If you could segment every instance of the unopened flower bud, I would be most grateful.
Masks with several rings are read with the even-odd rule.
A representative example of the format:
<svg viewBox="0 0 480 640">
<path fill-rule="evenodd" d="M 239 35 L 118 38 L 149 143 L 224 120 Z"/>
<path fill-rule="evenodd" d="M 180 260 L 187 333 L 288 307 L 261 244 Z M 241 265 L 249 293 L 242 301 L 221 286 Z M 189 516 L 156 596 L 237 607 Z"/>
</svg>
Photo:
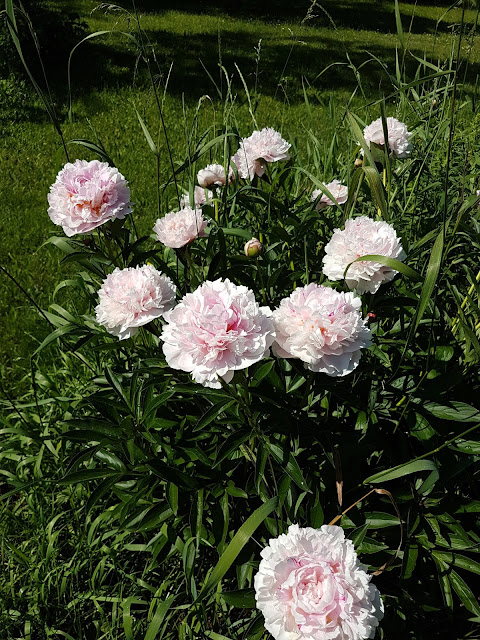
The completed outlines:
<svg viewBox="0 0 480 640">
<path fill-rule="evenodd" d="M 361 167 L 363 164 L 363 160 L 361 158 L 357 158 L 355 161 L 355 167 Z"/>
<path fill-rule="evenodd" d="M 257 238 L 253 238 L 247 242 L 244 247 L 244 251 L 246 256 L 250 258 L 254 258 L 258 257 L 261 253 L 263 249 L 261 242 Z"/>
</svg>

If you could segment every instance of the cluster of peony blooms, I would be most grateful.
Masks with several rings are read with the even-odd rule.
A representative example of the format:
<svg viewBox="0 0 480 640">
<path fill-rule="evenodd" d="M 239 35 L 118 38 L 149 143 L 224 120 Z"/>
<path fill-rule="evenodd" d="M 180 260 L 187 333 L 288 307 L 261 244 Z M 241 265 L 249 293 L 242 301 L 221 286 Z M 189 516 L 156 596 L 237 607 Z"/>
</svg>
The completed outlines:
<svg viewBox="0 0 480 640">
<path fill-rule="evenodd" d="M 325 525 L 319 529 L 301 528 L 297 525 L 291 525 L 287 533 L 269 541 L 269 545 L 261 553 L 262 559 L 254 581 L 256 602 L 265 619 L 265 627 L 276 640 L 363 640 L 373 638 L 384 613 L 383 603 L 378 590 L 370 581 L 371 577 L 359 561 L 352 542 L 346 539 L 342 527 Z"/>
<path fill-rule="evenodd" d="M 323 273 L 332 281 L 344 280 L 352 292 L 339 292 L 329 286 L 313 283 L 297 288 L 273 310 L 256 303 L 254 292 L 227 279 L 208 280 L 177 302 L 175 284 L 150 264 L 115 270 L 105 278 L 99 291 L 99 302 L 95 310 L 98 323 L 121 340 L 132 337 L 140 327 L 162 316 L 164 322 L 160 337 L 166 361 L 171 368 L 189 373 L 198 384 L 215 388 L 231 381 L 236 371 L 245 369 L 268 356 L 271 348 L 276 357 L 298 359 L 310 370 L 336 377 L 348 375 L 358 366 L 362 350 L 371 345 L 371 332 L 361 310 L 361 300 L 356 294 L 375 293 L 383 283 L 391 281 L 397 272 L 390 267 L 361 257 L 375 254 L 401 261 L 406 257 L 400 240 L 391 224 L 361 216 L 347 220 L 343 229 L 336 229 L 324 250 Z M 340 527 L 324 526 L 318 530 L 291 525 L 287 534 L 279 536 L 264 550 L 255 582 L 257 606 L 264 613 L 266 629 L 278 640 L 362 640 L 373 637 L 384 610 L 380 597 Z M 132 210 L 127 182 L 118 170 L 103 162 L 78 160 L 64 165 L 48 195 L 50 217 L 69 236 L 88 233 L 110 220 L 125 218 Z M 198 172 L 192 207 L 189 194 L 182 195 L 180 210 L 168 213 L 155 223 L 154 231 L 160 243 L 178 251 L 206 234 L 207 222 L 201 208 L 213 202 L 217 191 L 235 180 L 234 171 L 212 163 Z M 290 146 L 273 128 L 266 128 L 242 139 L 238 151 L 231 159 L 240 178 L 251 180 L 265 173 L 266 164 L 288 159 Z M 404 124 L 393 118 L 387 118 L 388 148 L 392 158 L 405 158 L 411 151 L 410 134 Z M 348 188 L 336 179 L 311 194 L 316 209 L 340 206 L 348 200 Z M 364 129 L 365 143 L 385 148 L 384 128 L 380 118 Z M 262 254 L 262 243 L 254 237 L 244 247 L 245 256 L 255 258 Z"/>
</svg>

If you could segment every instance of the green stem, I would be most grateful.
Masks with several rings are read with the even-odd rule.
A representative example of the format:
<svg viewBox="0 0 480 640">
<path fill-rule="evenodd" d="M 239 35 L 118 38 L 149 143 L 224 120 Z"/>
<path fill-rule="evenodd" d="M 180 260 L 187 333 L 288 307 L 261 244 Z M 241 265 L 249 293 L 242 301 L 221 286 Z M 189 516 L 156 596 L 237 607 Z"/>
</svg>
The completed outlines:
<svg viewBox="0 0 480 640">
<path fill-rule="evenodd" d="M 471 427 L 460 434 L 443 443 L 443 444 L 436 448 L 409 461 L 400 465 L 398 465 L 392 469 L 389 469 L 389 471 L 393 471 L 401 468 L 407 465 L 412 463 L 429 457 L 445 448 L 457 440 L 458 440 L 480 427 L 480 422 L 472 427 Z"/>
</svg>

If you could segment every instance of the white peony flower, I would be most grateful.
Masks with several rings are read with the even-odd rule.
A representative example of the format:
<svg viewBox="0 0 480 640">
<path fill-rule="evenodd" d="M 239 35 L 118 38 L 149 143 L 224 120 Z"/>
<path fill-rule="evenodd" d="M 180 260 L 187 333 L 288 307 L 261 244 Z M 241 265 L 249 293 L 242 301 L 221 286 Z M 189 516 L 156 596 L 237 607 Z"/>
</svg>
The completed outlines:
<svg viewBox="0 0 480 640">
<path fill-rule="evenodd" d="M 265 128 L 260 131 L 254 131 L 251 136 L 242 139 L 238 151 L 231 159 L 236 165 L 240 177 L 252 180 L 255 175 L 262 176 L 265 172 L 265 162 L 269 163 L 287 159 L 290 157 L 288 151 L 291 145 L 282 138 L 281 134 L 276 131 L 272 128 Z"/>
<path fill-rule="evenodd" d="M 403 261 L 405 256 L 400 239 L 391 225 L 383 221 L 376 221 L 364 216 L 346 220 L 344 230 L 336 229 L 331 239 L 325 247 L 325 255 L 323 259 L 323 272 L 330 280 L 343 280 L 346 267 L 359 257 L 366 255 L 381 255 Z M 389 267 L 370 261 L 360 261 L 352 263 L 347 272 L 346 282 L 349 287 L 356 290 L 359 294 L 366 292 L 375 293 L 383 283 L 391 281 L 397 272 Z"/>
<path fill-rule="evenodd" d="M 193 194 L 194 198 L 194 204 L 196 209 L 198 209 L 205 204 L 210 204 L 213 199 L 213 192 L 210 190 L 206 190 L 199 186 L 195 186 Z M 190 198 L 189 193 L 184 193 L 180 199 L 180 204 L 183 209 L 191 208 L 190 202 Z"/>
<path fill-rule="evenodd" d="M 336 204 L 340 205 L 345 203 L 348 198 L 348 188 L 336 179 L 326 185 L 326 189 L 331 193 L 336 202 L 333 201 L 319 189 L 312 192 L 312 201 L 315 201 L 320 196 L 321 196 L 316 208 L 320 209 L 326 206 L 333 206 Z"/>
<path fill-rule="evenodd" d="M 265 627 L 275 640 L 362 640 L 374 638 L 378 625 L 384 614 L 384 608 L 378 589 L 370 582 L 371 577 L 359 561 L 352 542 L 345 539 L 344 530 L 337 526 L 323 525 L 320 529 L 302 528 L 295 524 L 290 526 L 287 533 L 269 541 L 269 545 L 261 553 L 262 559 L 254 581 L 256 602 L 265 619 Z"/>
<path fill-rule="evenodd" d="M 133 268 L 116 269 L 104 280 L 99 292 L 99 303 L 95 309 L 97 322 L 105 327 L 108 332 L 116 336 L 121 340 L 131 337 L 138 331 L 138 327 L 146 324 L 162 315 L 173 307 L 175 303 L 176 288 L 170 279 L 157 270 L 151 265 L 146 265 Z"/>
<path fill-rule="evenodd" d="M 153 229 L 157 236 L 158 240 L 166 246 L 172 248 L 180 248 L 191 243 L 198 237 L 204 237 L 207 223 L 199 209 L 192 210 L 189 206 L 177 212 L 167 213 L 163 218 L 157 219 Z"/>
<path fill-rule="evenodd" d="M 388 137 L 388 144 L 390 151 L 390 157 L 402 159 L 408 157 L 411 152 L 412 148 L 410 140 L 411 133 L 407 129 L 407 125 L 392 117 L 386 118 Z M 363 132 L 364 139 L 370 148 L 373 142 L 383 148 L 385 144 L 385 139 L 382 121 L 383 119 L 379 118 L 366 127 Z"/>
<path fill-rule="evenodd" d="M 359 364 L 362 349 L 369 346 L 371 342 L 367 321 L 362 318 L 360 310 L 362 301 L 352 293 L 341 293 L 330 288 L 312 283 L 306 286 L 295 289 L 288 298 L 282 300 L 279 307 L 272 313 L 276 334 L 276 339 L 272 349 L 276 356 L 286 358 L 297 358 L 304 362 L 307 368 L 315 372 L 322 372 L 335 377 L 347 375 L 353 371 Z"/>
<path fill-rule="evenodd" d="M 198 184 L 204 189 L 213 186 L 223 186 L 226 182 L 225 170 L 223 166 L 219 164 L 210 164 L 198 172 L 197 177 Z M 228 182 L 231 182 L 233 175 L 233 169 L 229 170 Z"/>
<path fill-rule="evenodd" d="M 167 362 L 171 368 L 191 373 L 195 381 L 207 387 L 221 388 L 220 376 L 227 382 L 231 381 L 235 371 L 247 368 L 268 355 L 270 347 L 275 337 L 270 309 L 259 307 L 251 290 L 244 286 L 238 286 L 227 280 L 217 280 L 204 283 L 192 293 L 188 293 L 176 307 L 164 317 L 167 322 L 162 331 L 163 349 Z"/>
</svg>

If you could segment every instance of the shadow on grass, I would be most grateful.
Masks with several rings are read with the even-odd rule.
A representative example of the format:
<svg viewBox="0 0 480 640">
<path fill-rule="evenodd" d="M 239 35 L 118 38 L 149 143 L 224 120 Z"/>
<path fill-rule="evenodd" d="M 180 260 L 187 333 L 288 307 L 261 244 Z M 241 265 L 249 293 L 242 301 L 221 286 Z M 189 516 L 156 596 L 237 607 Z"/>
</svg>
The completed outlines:
<svg viewBox="0 0 480 640">
<path fill-rule="evenodd" d="M 331 25 L 329 15 L 337 27 L 379 31 L 383 33 L 396 33 L 396 25 L 393 0 L 318 0 L 314 6 L 311 0 L 237 0 L 233 2 L 229 0 L 202 0 L 195 2 L 191 0 L 137 0 L 136 5 L 139 13 L 166 13 L 170 11 L 180 11 L 200 15 L 226 15 L 237 18 L 277 23 L 286 21 L 301 22 L 307 15 L 311 17 L 302 24 L 318 27 Z M 404 30 L 419 34 L 448 32 L 452 29 L 447 16 L 437 25 L 437 19 L 417 15 L 412 22 L 409 15 L 403 15 Z M 443 14 L 452 4 L 451 0 L 419 0 L 409 3 L 405 4 L 432 6 Z M 132 4 L 130 0 L 123 0 L 119 4 L 131 11 Z"/>
<path fill-rule="evenodd" d="M 375 32 L 364 40 L 342 41 L 343 33 L 335 34 L 328 17 L 318 9 L 314 9 L 316 17 L 305 24 L 324 27 L 323 31 L 303 30 L 300 39 L 287 40 L 285 30 L 279 32 L 279 37 L 272 36 L 271 28 L 263 40 L 257 78 L 255 49 L 262 34 L 261 28 L 248 28 L 242 23 L 221 29 L 221 62 L 233 80 L 233 90 L 242 90 L 242 84 L 235 64 L 239 67 L 249 87 L 257 86 L 259 93 L 282 99 L 286 94 L 290 103 L 304 102 L 303 79 L 320 93 L 338 91 L 352 92 L 359 84 L 354 69 L 375 55 L 393 74 L 395 70 L 396 40 L 393 35 L 389 47 L 375 43 Z M 221 91 L 225 90 L 225 78 L 219 68 L 218 38 L 212 33 L 185 34 L 153 28 L 147 34 L 157 54 L 157 67 L 154 72 L 164 84 L 172 62 L 173 69 L 168 86 L 169 93 L 195 103 L 204 93 L 217 98 L 217 90 L 208 74 L 212 76 Z M 98 88 L 115 88 L 132 84 L 136 69 L 137 53 L 132 46 L 118 35 L 101 40 L 92 38 L 74 53 L 72 65 L 72 88 L 74 97 L 90 96 L 88 102 Z M 138 11 L 162 14 L 175 9 L 197 14 L 218 14 L 275 21 L 296 19 L 299 24 L 311 4 L 310 0 L 238 0 L 232 9 L 233 3 L 220 0 L 212 7 L 212 1 L 137 0 Z M 383 34 L 396 32 L 392 0 L 359 0 L 353 4 L 350 0 L 323 0 L 322 4 L 339 27 L 374 30 Z M 363 87 L 367 93 L 391 92 L 391 84 L 381 64 L 372 60 L 361 72 Z M 58 106 L 67 103 L 67 57 L 49 69 L 48 75 Z M 435 31 L 436 20 L 416 17 L 413 23 L 413 32 L 431 33 Z M 413 78 L 419 62 L 407 56 L 406 73 Z M 141 70 L 134 81 L 140 84 L 147 82 L 147 73 Z M 480 65 L 470 65 L 469 76 L 473 79 L 480 70 Z M 42 111 L 38 109 L 28 120 L 44 120 Z M 131 9 L 131 0 L 121 0 L 124 7 Z M 440 29 L 450 29 L 446 23 L 440 23 Z M 347 52 L 353 67 L 348 64 Z M 334 65 L 320 76 L 329 65 Z M 420 58 L 424 52 L 417 50 Z"/>
<path fill-rule="evenodd" d="M 301 41 L 277 41 L 272 38 L 264 40 L 257 72 L 255 57 L 258 35 L 254 32 L 239 29 L 229 30 L 221 31 L 221 62 L 232 80 L 234 90 L 242 90 L 242 83 L 236 67 L 240 70 L 250 90 L 257 84 L 258 92 L 266 96 L 282 98 L 285 91 L 291 103 L 304 102 L 303 79 L 319 92 L 353 91 L 359 83 L 354 68 L 370 61 L 360 72 L 363 87 L 367 93 L 392 91 L 392 84 L 383 67 L 374 57 L 378 58 L 391 74 L 395 73 L 395 42 L 388 46 L 378 44 L 366 46 L 361 42 L 340 43 L 329 31 L 327 35 L 302 36 Z M 155 72 L 161 84 L 165 82 L 172 62 L 173 66 L 168 85 L 168 94 L 185 97 L 187 101 L 197 101 L 201 95 L 207 94 L 214 99 L 220 89 L 225 94 L 226 86 L 225 77 L 219 66 L 218 40 L 210 34 L 178 34 L 163 30 L 147 31 L 148 36 L 156 51 L 157 65 Z M 74 95 L 79 96 L 79 86 L 84 91 L 91 91 L 99 86 L 110 87 L 131 84 L 136 58 L 134 52 L 119 52 L 97 41 L 89 46 L 88 56 L 92 57 L 92 64 L 86 65 L 84 55 L 73 66 L 73 79 Z M 414 77 L 420 63 L 408 55 L 405 61 L 407 77 Z M 473 78 L 480 72 L 480 64 L 470 64 L 468 77 Z M 146 75 L 139 75 L 137 81 L 146 80 Z M 93 66 L 95 70 L 94 74 L 85 71 Z M 424 52 L 417 50 L 416 54 L 421 58 Z"/>
</svg>

